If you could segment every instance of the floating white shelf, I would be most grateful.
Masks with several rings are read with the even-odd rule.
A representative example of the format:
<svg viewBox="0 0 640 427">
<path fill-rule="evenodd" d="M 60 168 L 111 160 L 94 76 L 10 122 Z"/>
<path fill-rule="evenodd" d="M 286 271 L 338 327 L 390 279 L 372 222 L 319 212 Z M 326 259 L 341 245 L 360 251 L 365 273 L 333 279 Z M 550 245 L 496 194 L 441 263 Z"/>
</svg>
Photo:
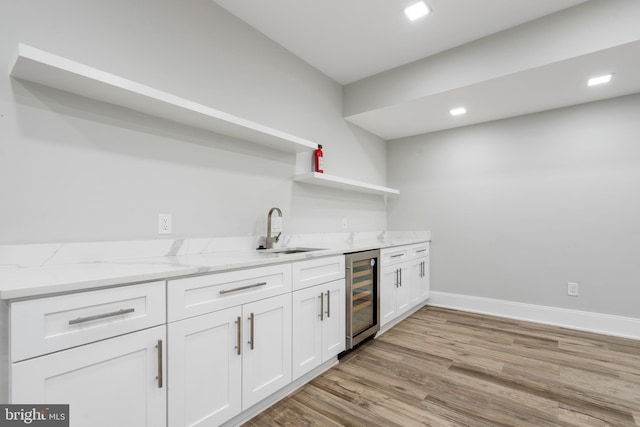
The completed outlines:
<svg viewBox="0 0 640 427">
<path fill-rule="evenodd" d="M 16 78 L 33 82 L 96 100 L 105 102 L 175 122 L 249 141 L 287 152 L 297 152 L 313 150 L 317 147 L 315 143 L 242 118 L 102 71 L 20 43 L 17 52 L 10 66 L 10 75 Z"/>
<path fill-rule="evenodd" d="M 396 196 L 400 194 L 400 190 L 349 179 L 330 175 L 324 173 L 311 172 L 294 176 L 294 181 L 317 185 L 346 190 L 389 196 Z"/>
</svg>

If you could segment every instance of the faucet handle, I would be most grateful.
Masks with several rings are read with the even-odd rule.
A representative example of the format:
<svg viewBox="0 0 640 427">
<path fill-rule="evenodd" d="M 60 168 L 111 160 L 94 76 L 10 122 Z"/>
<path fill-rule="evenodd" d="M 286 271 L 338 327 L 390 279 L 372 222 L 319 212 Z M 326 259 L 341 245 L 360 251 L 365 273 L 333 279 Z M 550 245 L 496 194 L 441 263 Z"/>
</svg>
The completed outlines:
<svg viewBox="0 0 640 427">
<path fill-rule="evenodd" d="M 282 233 L 281 231 L 280 234 L 279 232 L 277 236 L 276 236 L 274 241 L 277 242 L 278 242 L 280 237 Z"/>
</svg>

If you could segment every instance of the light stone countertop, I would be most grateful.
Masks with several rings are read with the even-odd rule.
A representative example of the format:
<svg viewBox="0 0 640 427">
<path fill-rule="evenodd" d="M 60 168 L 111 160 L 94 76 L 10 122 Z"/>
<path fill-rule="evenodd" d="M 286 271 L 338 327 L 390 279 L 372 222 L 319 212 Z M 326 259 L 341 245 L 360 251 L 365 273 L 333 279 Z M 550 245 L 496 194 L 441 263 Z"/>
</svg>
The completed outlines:
<svg viewBox="0 0 640 427">
<path fill-rule="evenodd" d="M 317 251 L 288 254 L 280 254 L 254 250 L 258 239 L 254 237 L 115 242 L 105 242 L 0 246 L 0 300 L 39 297 L 53 294 L 86 290 L 103 287 L 165 279 L 204 273 L 247 268 L 388 247 L 431 241 L 430 232 L 386 232 L 374 232 L 297 235 L 283 236 L 280 247 L 300 247 L 323 248 Z"/>
</svg>

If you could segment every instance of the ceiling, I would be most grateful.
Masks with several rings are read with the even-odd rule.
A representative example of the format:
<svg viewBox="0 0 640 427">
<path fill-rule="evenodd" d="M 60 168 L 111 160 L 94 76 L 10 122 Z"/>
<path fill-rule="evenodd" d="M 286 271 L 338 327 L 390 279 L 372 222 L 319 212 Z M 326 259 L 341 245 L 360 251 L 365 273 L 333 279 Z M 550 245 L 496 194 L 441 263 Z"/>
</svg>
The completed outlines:
<svg viewBox="0 0 640 427">
<path fill-rule="evenodd" d="M 314 67 L 341 84 L 347 84 L 463 44 L 586 1 L 582 0 L 426 0 L 433 10 L 429 15 L 411 23 L 404 14 L 403 9 L 417 0 L 212 0 L 216 3 Z"/>
<path fill-rule="evenodd" d="M 506 30 L 575 6 L 577 12 L 581 3 L 588 3 L 593 17 L 606 8 L 618 10 L 618 20 L 625 9 L 640 13 L 635 0 L 611 0 L 607 2 L 574 0 L 426 0 L 432 10 L 430 14 L 411 23 L 404 14 L 403 9 L 417 0 L 211 0 L 345 87 L 345 119 L 387 140 L 452 128 L 640 92 L 640 36 L 624 34 L 632 43 L 604 46 L 584 54 L 566 54 L 553 60 L 492 76 L 485 76 L 477 82 L 450 87 L 441 87 L 428 93 L 405 93 L 400 96 L 387 96 L 388 102 L 356 109 L 349 107 L 353 93 L 360 91 L 358 96 L 367 100 L 371 91 L 383 93 L 398 89 L 392 84 L 385 88 L 376 86 L 379 78 L 393 73 L 402 76 L 407 68 L 438 57 L 438 53 L 460 51 L 471 43 L 496 34 Z M 615 71 L 616 85 L 606 89 L 586 90 L 585 80 L 604 69 Z M 450 117 L 448 110 L 461 105 L 467 107 L 468 114 L 458 117 Z M 609 19 L 608 25 L 616 25 L 615 19 Z"/>
</svg>

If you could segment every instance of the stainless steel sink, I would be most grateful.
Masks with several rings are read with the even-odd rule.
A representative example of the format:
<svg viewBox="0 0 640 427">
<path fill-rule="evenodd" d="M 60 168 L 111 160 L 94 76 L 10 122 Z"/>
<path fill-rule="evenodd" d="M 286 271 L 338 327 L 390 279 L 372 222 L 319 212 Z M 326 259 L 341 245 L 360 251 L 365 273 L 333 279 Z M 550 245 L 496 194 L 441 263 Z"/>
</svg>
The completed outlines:
<svg viewBox="0 0 640 427">
<path fill-rule="evenodd" d="M 319 248 L 297 247 L 287 247 L 285 248 L 281 248 L 267 249 L 262 251 L 266 253 L 285 254 L 290 254 L 315 251 L 321 250 L 325 250 L 323 248 Z"/>
</svg>

